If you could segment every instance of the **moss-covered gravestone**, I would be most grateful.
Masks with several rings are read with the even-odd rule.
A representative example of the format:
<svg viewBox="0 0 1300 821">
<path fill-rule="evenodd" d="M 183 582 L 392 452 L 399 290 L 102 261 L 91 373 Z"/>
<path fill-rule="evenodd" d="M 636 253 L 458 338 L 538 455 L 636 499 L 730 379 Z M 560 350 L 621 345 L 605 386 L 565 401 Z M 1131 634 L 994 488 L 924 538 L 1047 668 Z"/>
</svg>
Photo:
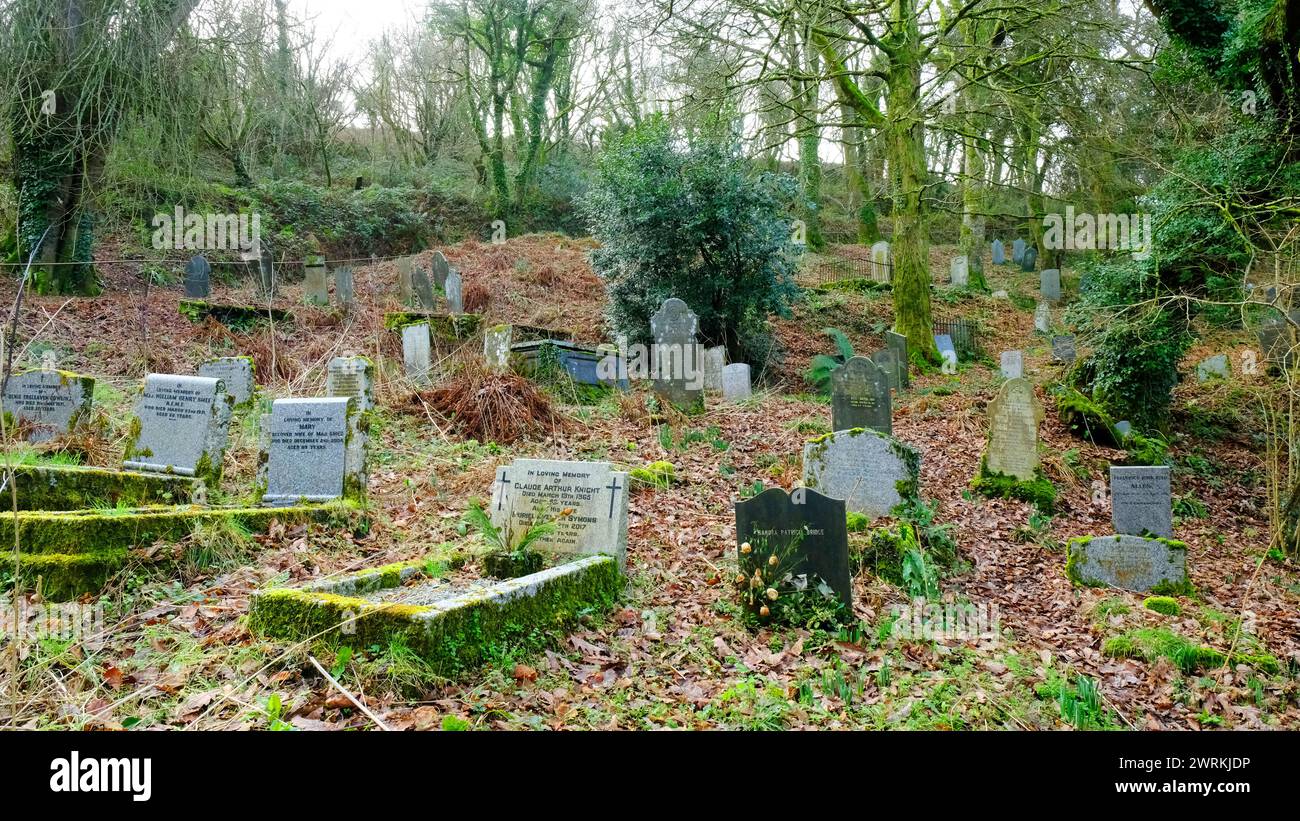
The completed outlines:
<svg viewBox="0 0 1300 821">
<path fill-rule="evenodd" d="M 208 377 L 165 374 L 148 374 L 145 380 L 144 391 L 137 405 L 130 438 L 124 452 L 124 468 L 142 471 L 172 473 L 204 479 L 214 486 L 220 478 L 233 402 L 221 380 Z"/>
<path fill-rule="evenodd" d="M 651 329 L 654 341 L 653 363 L 655 393 L 679 409 L 693 411 L 703 409 L 703 393 L 702 350 L 696 339 L 698 328 L 698 318 L 681 299 L 668 298 L 651 318 Z"/>
<path fill-rule="evenodd" d="M 512 333 L 512 326 L 508 324 L 498 324 L 486 330 L 484 334 L 484 358 L 486 367 L 493 373 L 506 373 L 510 367 L 510 360 Z"/>
<path fill-rule="evenodd" d="M 273 403 L 269 426 L 269 449 L 265 456 L 264 469 L 266 489 L 261 502 L 266 506 L 289 505 L 305 502 L 325 502 L 346 496 L 357 497 L 364 495 L 365 473 L 365 435 L 350 424 L 350 417 L 357 413 L 355 400 L 349 397 L 281 398 Z"/>
<path fill-rule="evenodd" d="M 781 488 L 770 488 L 752 498 L 735 503 L 738 562 L 741 572 L 748 579 L 758 572 L 767 586 L 770 582 L 768 568 L 777 568 L 777 575 L 784 576 L 788 573 L 794 586 L 816 587 L 823 582 L 846 607 L 852 607 L 852 588 L 849 561 L 845 502 L 806 488 L 797 488 L 789 494 Z"/>
<path fill-rule="evenodd" d="M 1186 569 L 1186 544 L 1174 540 L 1120 534 L 1111 536 L 1085 537 L 1069 540 L 1066 570 L 1068 577 L 1077 584 L 1096 587 L 1115 587 L 1131 591 L 1176 594 L 1186 593 L 1189 587 Z"/>
<path fill-rule="evenodd" d="M 413 259 L 409 256 L 397 258 L 396 263 L 398 274 L 398 283 L 399 299 L 402 305 L 412 305 L 414 294 L 412 279 L 413 275 Z"/>
<path fill-rule="evenodd" d="M 210 359 L 202 363 L 198 369 L 198 375 L 222 380 L 227 394 L 232 397 L 235 408 L 249 407 L 255 390 L 254 374 L 255 370 L 253 359 L 247 356 L 228 356 Z"/>
<path fill-rule="evenodd" d="M 996 398 L 989 402 L 989 436 L 984 462 L 987 472 L 1014 478 L 1021 481 L 1032 481 L 1039 466 L 1037 429 L 1044 417 L 1044 412 L 1031 383 L 1025 379 L 1008 379 L 1000 389 Z"/>
<path fill-rule="evenodd" d="M 869 428 L 886 433 L 892 433 L 892 407 L 890 377 L 881 367 L 867 357 L 854 356 L 833 371 L 830 378 L 831 388 L 832 429 L 838 431 L 856 428 Z"/>
<path fill-rule="evenodd" d="M 896 506 L 918 495 L 920 456 L 913 448 L 892 436 L 868 429 L 857 428 L 827 434 L 807 443 L 803 452 L 803 482 L 806 487 L 817 490 L 828 496 L 845 500 L 847 510 L 873 517 L 889 516 Z"/>
<path fill-rule="evenodd" d="M 3 398 L 0 403 L 6 416 L 5 422 L 9 431 L 21 426 L 26 441 L 41 442 L 72 433 L 87 416 L 91 408 L 95 382 L 93 378 L 61 370 L 43 369 L 11 375 L 4 387 Z"/>
</svg>

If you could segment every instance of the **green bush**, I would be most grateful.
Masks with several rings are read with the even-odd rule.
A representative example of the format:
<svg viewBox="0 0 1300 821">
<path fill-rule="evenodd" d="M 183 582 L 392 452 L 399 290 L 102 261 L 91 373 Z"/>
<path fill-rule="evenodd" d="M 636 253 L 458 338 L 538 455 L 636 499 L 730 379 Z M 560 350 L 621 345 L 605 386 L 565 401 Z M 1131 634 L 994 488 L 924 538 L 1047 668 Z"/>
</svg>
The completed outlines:
<svg viewBox="0 0 1300 821">
<path fill-rule="evenodd" d="M 794 182 L 786 174 L 754 173 L 732 137 L 702 130 L 681 134 L 662 117 L 656 117 L 616 139 L 597 159 L 597 176 L 581 205 L 593 235 L 601 244 L 591 255 L 592 268 L 605 280 L 610 299 L 609 315 L 613 327 L 634 342 L 649 342 L 649 320 L 665 298 L 680 297 L 699 317 L 702 342 L 726 345 L 733 361 L 758 361 L 769 313 L 786 314 L 797 291 L 793 281 L 797 248 L 791 243 L 792 226 L 786 211 L 794 193 Z"/>
</svg>

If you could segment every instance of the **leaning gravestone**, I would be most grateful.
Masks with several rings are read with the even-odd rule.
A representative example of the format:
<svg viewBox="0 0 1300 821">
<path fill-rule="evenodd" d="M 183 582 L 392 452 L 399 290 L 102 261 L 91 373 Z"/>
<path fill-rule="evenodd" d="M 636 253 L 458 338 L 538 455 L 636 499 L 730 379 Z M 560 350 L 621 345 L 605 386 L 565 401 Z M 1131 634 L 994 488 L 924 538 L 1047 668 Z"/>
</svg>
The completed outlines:
<svg viewBox="0 0 1300 821">
<path fill-rule="evenodd" d="M 432 282 L 423 269 L 417 266 L 412 273 L 412 284 L 418 305 L 425 310 L 434 310 L 436 306 L 436 299 Z"/>
<path fill-rule="evenodd" d="M 890 261 L 890 245 L 887 241 L 881 240 L 872 245 L 870 251 L 871 260 L 870 269 L 871 279 L 876 282 L 889 282 L 891 278 Z"/>
<path fill-rule="evenodd" d="M 816 589 L 822 582 L 847 607 L 852 607 L 852 586 L 849 563 L 845 500 L 831 498 L 813 489 L 797 488 L 790 494 L 780 488 L 770 488 L 752 498 L 735 503 L 738 562 L 740 570 L 748 579 L 757 571 L 764 570 L 772 555 L 778 556 L 778 563 L 796 579 L 802 578 L 810 588 Z M 742 544 L 749 544 L 752 550 L 747 554 L 741 552 Z"/>
<path fill-rule="evenodd" d="M 484 360 L 489 371 L 500 374 L 509 370 L 510 366 L 509 358 L 511 350 L 512 326 L 508 324 L 499 324 L 487 330 L 484 335 Z"/>
<path fill-rule="evenodd" d="M 1034 316 L 1035 331 L 1044 334 L 1049 333 L 1051 320 L 1049 302 L 1041 301 L 1037 303 Z"/>
<path fill-rule="evenodd" d="M 957 350 L 951 336 L 946 334 L 938 334 L 934 336 L 935 345 L 943 361 L 950 361 L 955 364 L 958 360 Z"/>
<path fill-rule="evenodd" d="M 126 446 L 123 465 L 126 469 L 170 473 L 206 479 L 213 484 L 220 478 L 233 402 L 221 380 L 209 377 L 165 374 L 148 374 L 145 379 L 144 391 L 137 405 L 132 426 L 133 436 Z"/>
<path fill-rule="evenodd" d="M 356 399 L 356 409 L 359 414 L 374 409 L 375 403 L 373 386 L 374 378 L 374 364 L 368 357 L 353 355 L 346 355 L 332 358 L 327 367 L 326 393 L 331 397 L 350 397 Z"/>
<path fill-rule="evenodd" d="M 1037 248 L 1032 246 L 1025 249 L 1021 262 L 1021 268 L 1022 272 L 1033 272 L 1037 267 L 1037 261 L 1038 253 Z"/>
<path fill-rule="evenodd" d="M 1023 377 L 1023 352 L 1018 350 L 1012 351 L 1005 351 L 1001 353 L 1000 372 L 1003 379 L 1018 379 Z"/>
<path fill-rule="evenodd" d="M 1074 362 L 1077 357 L 1076 343 L 1074 335 L 1061 335 L 1052 337 L 1052 354 L 1055 361 L 1069 364 Z"/>
<path fill-rule="evenodd" d="M 1060 274 L 1059 269 L 1053 268 L 1043 270 L 1040 274 L 1040 295 L 1041 299 L 1051 302 L 1059 302 L 1062 296 Z"/>
<path fill-rule="evenodd" d="M 431 337 L 428 323 L 412 323 L 402 327 L 402 342 L 404 371 L 406 378 L 418 385 L 428 385 L 431 364 Z"/>
<path fill-rule="evenodd" d="M 413 259 L 409 256 L 397 258 L 397 263 L 399 286 L 399 299 L 403 305 L 410 305 L 414 300 L 413 277 Z"/>
<path fill-rule="evenodd" d="M 448 274 L 444 286 L 444 290 L 448 306 L 448 313 L 455 315 L 463 314 L 462 279 L 460 273 L 453 268 Z"/>
<path fill-rule="evenodd" d="M 1006 380 L 996 398 L 989 402 L 989 435 L 985 457 L 987 470 L 991 473 L 1010 476 L 1023 481 L 1033 480 L 1039 464 L 1037 446 L 1037 429 L 1044 417 L 1042 406 L 1035 395 L 1032 384 L 1024 378 Z"/>
<path fill-rule="evenodd" d="M 26 430 L 26 441 L 42 442 L 73 432 L 90 411 L 95 383 L 93 378 L 65 371 L 42 369 L 11 375 L 6 384 L 0 406 L 9 417 L 8 424 L 21 423 Z"/>
<path fill-rule="evenodd" d="M 1026 242 L 1020 238 L 1013 241 L 1012 262 L 1016 264 L 1022 263 L 1026 247 Z"/>
<path fill-rule="evenodd" d="M 722 389 L 724 401 L 735 402 L 749 398 L 752 394 L 750 365 L 745 363 L 735 363 L 724 366 L 722 373 Z"/>
<path fill-rule="evenodd" d="M 884 371 L 889 381 L 890 387 L 897 392 L 901 389 L 900 365 L 897 358 L 897 354 L 892 349 L 886 348 L 872 353 L 868 357 Z"/>
<path fill-rule="evenodd" d="M 341 308 L 346 312 L 351 310 L 354 304 L 355 294 L 353 270 L 349 267 L 343 266 L 334 269 L 335 294 Z"/>
<path fill-rule="evenodd" d="M 832 430 L 838 431 L 860 428 L 868 428 L 886 433 L 892 433 L 892 406 L 889 378 L 878 365 L 866 357 L 854 356 L 845 363 L 833 370 L 830 378 L 831 386 Z"/>
<path fill-rule="evenodd" d="M 445 256 L 441 251 L 435 251 L 431 258 L 433 281 L 437 288 L 444 289 L 451 271 L 448 261 Z"/>
<path fill-rule="evenodd" d="M 307 305 L 322 306 L 328 305 L 329 301 L 328 288 L 328 273 L 323 256 L 311 256 L 306 259 L 304 273 L 304 300 Z"/>
<path fill-rule="evenodd" d="M 210 277 L 211 267 L 207 260 L 201 255 L 196 255 L 190 259 L 185 268 L 184 286 L 187 297 L 205 299 L 210 295 Z"/>
<path fill-rule="evenodd" d="M 1005 249 L 1004 245 L 1000 239 L 995 239 L 992 244 L 992 263 L 996 265 L 1001 265 L 1006 263 Z"/>
<path fill-rule="evenodd" d="M 628 520 L 628 477 L 626 472 L 614 471 L 608 462 L 598 462 L 516 459 L 510 465 L 498 467 L 492 490 L 490 518 L 513 542 L 541 516 L 545 522 L 559 516 L 554 531 L 532 544 L 536 549 L 556 553 L 581 555 L 604 554 L 616 556 L 621 566 L 625 564 Z M 561 516 L 566 509 L 573 512 Z"/>
<path fill-rule="evenodd" d="M 722 387 L 722 371 L 726 364 L 726 346 L 714 346 L 701 349 L 704 390 L 709 391 L 720 391 Z"/>
<path fill-rule="evenodd" d="M 1197 364 L 1196 371 L 1198 382 L 1204 383 L 1214 378 L 1227 378 L 1231 373 L 1227 355 L 1223 353 L 1206 358 Z"/>
<path fill-rule="evenodd" d="M 1110 466 L 1110 483 L 1113 527 L 1117 533 L 1141 536 L 1151 535 L 1163 538 L 1172 538 L 1172 503 L 1170 477 L 1170 468 L 1166 466 Z"/>
<path fill-rule="evenodd" d="M 898 375 L 901 388 L 906 389 L 910 387 L 910 378 L 907 336 L 891 331 L 885 331 L 885 338 L 886 347 L 894 351 L 899 364 Z"/>
<path fill-rule="evenodd" d="M 958 255 L 951 260 L 950 267 L 950 274 L 951 284 L 955 287 L 965 287 L 969 285 L 969 265 L 967 256 L 963 255 Z"/>
<path fill-rule="evenodd" d="M 318 398 L 287 398 L 274 400 L 269 427 L 269 448 L 266 458 L 266 490 L 262 499 L 262 505 L 273 506 L 290 505 L 302 502 L 324 502 L 339 498 L 359 484 L 363 486 L 364 443 L 349 426 L 349 415 L 355 413 L 355 400 L 349 397 L 322 397 Z"/>
<path fill-rule="evenodd" d="M 1149 592 L 1159 590 L 1176 590 L 1186 586 L 1186 546 L 1180 542 L 1123 534 L 1111 536 L 1087 537 L 1071 539 L 1068 545 L 1067 575 L 1076 583 L 1099 587 L 1113 587 L 1138 592 Z"/>
<path fill-rule="evenodd" d="M 654 354 L 655 370 L 654 389 L 657 394 L 678 408 L 689 410 L 703 407 L 703 380 L 700 367 L 701 351 L 696 339 L 698 318 L 681 299 L 668 298 L 651 318 L 651 328 L 655 347 Z"/>
<path fill-rule="evenodd" d="M 252 399 L 255 390 L 254 373 L 254 363 L 252 357 L 244 356 L 228 356 L 210 359 L 200 364 L 197 370 L 198 375 L 222 380 L 227 394 L 232 398 L 233 407 L 246 407 Z"/>
<path fill-rule="evenodd" d="M 919 479 L 920 456 L 912 447 L 891 436 L 865 428 L 832 432 L 806 443 L 803 452 L 803 484 L 828 496 L 846 501 L 847 509 L 875 518 L 890 515 L 894 508 L 909 498 L 916 497 Z"/>
</svg>

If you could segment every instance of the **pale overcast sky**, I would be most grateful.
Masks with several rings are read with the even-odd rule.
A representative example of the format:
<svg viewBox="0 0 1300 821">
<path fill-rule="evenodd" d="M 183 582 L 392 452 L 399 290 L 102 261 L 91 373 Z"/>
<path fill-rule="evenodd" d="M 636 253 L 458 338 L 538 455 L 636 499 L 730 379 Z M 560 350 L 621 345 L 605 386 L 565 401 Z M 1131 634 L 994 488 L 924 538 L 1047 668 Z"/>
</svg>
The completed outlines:
<svg viewBox="0 0 1300 821">
<path fill-rule="evenodd" d="M 367 43 L 376 38 L 386 30 L 423 17 L 428 0 L 290 0 L 290 7 L 294 16 L 313 22 L 320 35 L 333 40 L 333 53 L 355 62 L 364 52 Z"/>
</svg>

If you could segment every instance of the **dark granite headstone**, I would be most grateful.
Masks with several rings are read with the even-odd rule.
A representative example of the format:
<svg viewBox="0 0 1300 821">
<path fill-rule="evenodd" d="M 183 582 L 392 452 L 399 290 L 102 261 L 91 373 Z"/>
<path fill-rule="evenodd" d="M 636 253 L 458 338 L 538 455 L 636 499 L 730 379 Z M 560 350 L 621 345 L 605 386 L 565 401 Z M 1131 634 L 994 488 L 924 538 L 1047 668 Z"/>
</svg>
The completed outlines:
<svg viewBox="0 0 1300 821">
<path fill-rule="evenodd" d="M 1172 538 L 1172 503 L 1170 477 L 1170 468 L 1166 466 L 1110 466 L 1112 522 L 1117 533 L 1142 536 L 1151 535 L 1163 538 Z"/>
<path fill-rule="evenodd" d="M 804 576 L 810 587 L 816 587 L 818 580 L 825 583 L 847 607 L 852 607 L 852 586 L 849 565 L 845 502 L 806 488 L 797 488 L 790 494 L 779 488 L 771 488 L 750 499 L 735 503 L 737 546 L 740 572 L 751 578 L 761 563 L 767 563 L 774 552 L 796 578 Z M 750 554 L 740 554 L 740 546 L 745 543 L 752 545 Z"/>
<path fill-rule="evenodd" d="M 1032 272 L 1036 270 L 1037 266 L 1037 259 L 1038 253 L 1036 247 L 1027 247 L 1024 252 L 1021 262 L 1021 268 L 1022 272 Z"/>
<path fill-rule="evenodd" d="M 886 374 L 889 380 L 890 387 L 896 391 L 901 389 L 901 380 L 897 355 L 892 349 L 886 348 L 870 354 L 869 358 L 879 366 Z"/>
<path fill-rule="evenodd" d="M 866 357 L 854 356 L 833 371 L 831 377 L 832 430 L 838 431 L 856 428 L 867 428 L 892 434 L 892 407 L 889 376 L 876 363 Z"/>
<path fill-rule="evenodd" d="M 1048 268 L 1040 272 L 1040 295 L 1042 299 L 1054 302 L 1059 301 L 1062 296 L 1060 270 L 1055 268 Z"/>
<path fill-rule="evenodd" d="M 210 294 L 210 276 L 211 268 L 204 256 L 198 255 L 191 258 L 186 266 L 184 283 L 186 296 L 190 298 L 207 298 Z"/>
</svg>

